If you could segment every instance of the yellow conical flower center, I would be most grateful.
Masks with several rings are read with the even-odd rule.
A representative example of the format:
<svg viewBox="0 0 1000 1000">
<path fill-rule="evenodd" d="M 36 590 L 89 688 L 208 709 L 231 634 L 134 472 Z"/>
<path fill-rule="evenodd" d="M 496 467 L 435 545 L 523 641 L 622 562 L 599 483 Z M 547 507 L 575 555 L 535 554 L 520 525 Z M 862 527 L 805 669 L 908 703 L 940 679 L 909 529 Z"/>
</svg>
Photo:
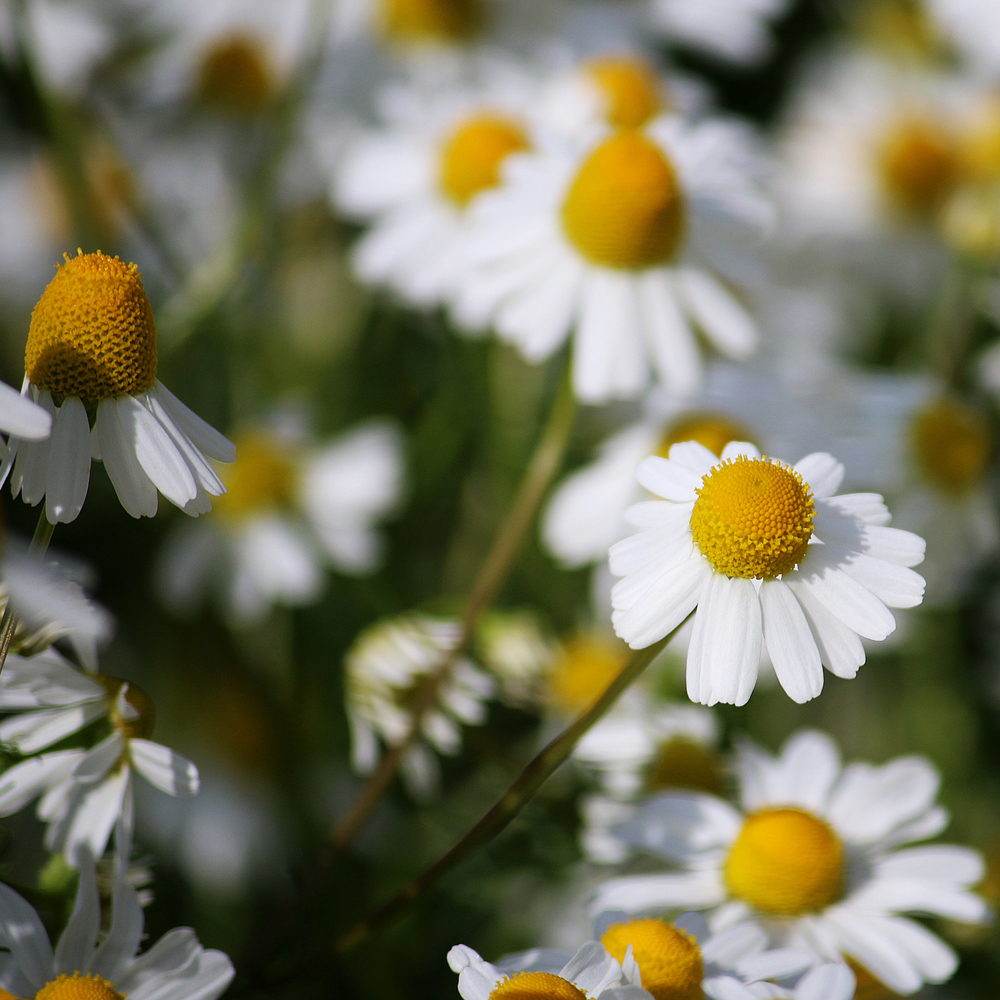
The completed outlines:
<svg viewBox="0 0 1000 1000">
<path fill-rule="evenodd" d="M 988 424 L 981 415 L 952 398 L 942 398 L 914 417 L 912 435 L 918 466 L 931 483 L 947 493 L 959 496 L 982 479 L 990 457 L 991 445 Z"/>
<path fill-rule="evenodd" d="M 548 682 L 549 691 L 554 704 L 567 711 L 575 712 L 590 706 L 604 691 L 621 670 L 627 659 L 627 649 L 623 644 L 581 636 L 568 640 L 551 666 Z"/>
<path fill-rule="evenodd" d="M 748 816 L 727 857 L 723 872 L 725 884 L 730 893 L 765 914 L 775 916 L 795 916 L 824 909 L 837 899 L 842 887 L 844 872 L 844 852 L 842 842 L 827 823 L 807 812 L 794 808 L 766 809 Z"/>
<path fill-rule="evenodd" d="M 892 132 L 879 150 L 878 163 L 883 186 L 889 203 L 901 213 L 921 219 L 928 219 L 939 210 L 959 179 L 959 151 L 953 138 L 940 124 L 917 118 L 899 124 Z"/>
<path fill-rule="evenodd" d="M 517 974 L 500 982 L 490 994 L 488 1000 L 586 1000 L 586 993 L 556 974 L 540 972 L 527 972 Z"/>
<path fill-rule="evenodd" d="M 704 973 L 702 954 L 696 940 L 687 932 L 659 919 L 647 918 L 610 925 L 601 939 L 608 952 L 620 962 L 624 959 L 628 945 L 632 945 L 633 955 L 640 968 L 642 986 L 657 1000 L 699 1000 L 703 995 L 701 986 Z"/>
<path fill-rule="evenodd" d="M 650 764 L 646 776 L 646 788 L 649 793 L 678 788 L 704 791 L 715 794 L 721 793 L 724 782 L 724 773 L 718 754 L 711 749 L 689 738 L 678 736 L 664 742 L 657 750 L 656 755 Z"/>
<path fill-rule="evenodd" d="M 463 207 L 479 192 L 499 184 L 501 164 L 509 154 L 529 148 L 528 138 L 520 124 L 501 115 L 485 113 L 476 116 L 466 121 L 453 131 L 442 146 L 440 162 L 440 186 L 445 195 L 459 207 Z"/>
<path fill-rule="evenodd" d="M 33 309 L 25 352 L 25 370 L 30 382 L 58 397 L 76 396 L 91 404 L 106 398 L 142 394 L 155 384 L 157 365 L 156 332 L 152 311 L 137 266 L 100 253 L 85 254 L 81 251 L 76 258 L 67 257 Z"/>
<path fill-rule="evenodd" d="M 383 0 L 383 23 L 386 34 L 390 37 L 404 42 L 449 41 L 463 40 L 473 35 L 481 24 L 483 12 L 481 0 Z"/>
<path fill-rule="evenodd" d="M 224 517 L 236 521 L 268 510 L 288 507 L 293 501 L 297 483 L 296 463 L 274 438 L 259 432 L 239 436 L 236 440 L 236 460 L 219 468 L 219 475 L 227 489 L 226 493 L 216 499 L 213 504 L 215 510 Z"/>
<path fill-rule="evenodd" d="M 655 454 L 668 459 L 671 445 L 687 441 L 695 441 L 720 457 L 726 445 L 733 441 L 742 441 L 753 442 L 753 438 L 746 429 L 735 421 L 725 416 L 709 413 L 692 413 L 681 416 L 668 426 L 656 450 Z"/>
<path fill-rule="evenodd" d="M 144 691 L 132 682 L 127 682 L 113 676 L 104 674 L 97 674 L 93 679 L 107 692 L 110 704 L 109 716 L 112 724 L 125 738 L 149 738 L 155 727 L 155 711 L 152 701 Z M 124 700 L 131 711 L 122 712 L 118 704 L 118 695 L 125 686 Z"/>
<path fill-rule="evenodd" d="M 803 557 L 812 534 L 815 506 L 812 495 L 799 474 L 791 468 L 768 461 L 740 456 L 716 467 L 704 477 L 691 517 L 691 530 L 698 548 L 716 571 L 729 577 L 772 578 L 791 571 Z"/>
<path fill-rule="evenodd" d="M 274 74 L 268 54 L 260 40 L 249 34 L 235 34 L 219 40 L 206 50 L 198 67 L 195 91 L 197 102 L 215 111 L 239 116 L 256 114 L 266 110 L 274 97 L 276 86 Z"/>
<path fill-rule="evenodd" d="M 659 84 L 655 72 L 643 61 L 626 57 L 595 59 L 586 64 L 585 71 L 597 85 L 605 101 L 605 120 L 615 128 L 628 129 L 638 129 L 658 113 L 663 106 Z"/>
<path fill-rule="evenodd" d="M 581 255 L 594 264 L 619 269 L 640 269 L 663 263 L 674 257 L 682 241 L 684 226 L 684 209 L 681 189 L 674 167 L 656 144 L 637 131 L 621 131 L 604 140 L 586 159 L 572 182 L 562 208 L 562 221 L 565 235 Z"/>
<path fill-rule="evenodd" d="M 45 984 L 35 995 L 35 1000 L 124 1000 L 124 996 L 115 987 L 111 982 L 99 976 L 92 974 L 81 975 L 78 971 L 69 976 L 65 974 L 59 975 L 56 979 Z"/>
</svg>

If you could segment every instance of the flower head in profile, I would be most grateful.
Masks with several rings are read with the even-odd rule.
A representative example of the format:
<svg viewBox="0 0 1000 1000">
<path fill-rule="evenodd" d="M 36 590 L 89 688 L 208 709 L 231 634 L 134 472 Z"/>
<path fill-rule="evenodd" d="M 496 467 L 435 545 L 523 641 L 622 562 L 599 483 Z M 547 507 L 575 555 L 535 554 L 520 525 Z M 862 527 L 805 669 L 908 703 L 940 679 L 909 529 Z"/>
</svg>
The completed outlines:
<svg viewBox="0 0 1000 1000">
<path fill-rule="evenodd" d="M 132 775 L 133 769 L 162 791 L 172 795 L 192 795 L 198 791 L 198 771 L 191 762 L 150 738 L 156 720 L 151 700 L 136 684 L 103 674 L 87 674 L 75 668 L 52 649 L 29 659 L 10 655 L 0 678 L 0 710 L 13 713 L 0 723 L 0 743 L 26 757 L 0 774 L 0 815 L 11 815 L 41 795 L 36 813 L 47 824 L 46 843 L 50 850 L 64 853 L 71 862 L 83 847 L 93 857 L 100 857 L 119 818 L 129 824 L 132 811 Z M 93 725 L 97 741 L 88 747 L 42 751 L 78 733 L 90 732 Z"/>
<path fill-rule="evenodd" d="M 756 346 L 756 326 L 728 283 L 751 268 L 755 248 L 771 220 L 770 207 L 754 186 L 755 161 L 747 134 L 717 119 L 689 125 L 665 113 L 637 128 L 591 130 L 571 143 L 511 154 L 504 166 L 504 184 L 481 195 L 471 210 L 467 245 L 468 267 L 453 298 L 452 315 L 459 327 L 472 331 L 492 326 L 501 338 L 516 345 L 527 359 L 536 363 L 550 356 L 572 335 L 573 385 L 578 398 L 590 404 L 640 396 L 654 373 L 674 393 L 693 393 L 702 381 L 702 361 L 696 331 L 726 356 L 745 358 Z"/>
<path fill-rule="evenodd" d="M 709 925 L 718 930 L 750 919 L 761 925 L 773 946 L 811 952 L 823 961 L 850 959 L 897 993 L 913 993 L 925 982 L 943 982 L 955 972 L 958 957 L 939 937 L 904 914 L 936 915 L 974 924 L 990 918 L 986 902 L 970 890 L 984 875 L 983 861 L 975 850 L 949 845 L 903 847 L 938 835 L 948 823 L 948 813 L 935 803 L 940 777 L 925 759 L 905 756 L 878 767 L 857 763 L 844 768 L 834 743 L 822 733 L 803 730 L 790 738 L 777 758 L 748 743 L 738 755 L 739 808 L 708 794 L 673 792 L 651 798 L 637 814 L 619 828 L 618 835 L 629 847 L 678 864 L 682 870 L 614 878 L 600 887 L 594 909 L 646 913 L 682 908 L 708 911 Z"/>
<path fill-rule="evenodd" d="M 125 880 L 125 873 L 119 869 L 115 879 L 112 910 L 106 935 L 101 940 L 102 914 L 93 858 L 81 855 L 79 884 L 72 915 L 54 950 L 42 921 L 31 905 L 9 886 L 0 884 L 0 925 L 3 929 L 7 954 L 1 985 L 7 996 L 53 1000 L 151 1000 L 168 997 L 214 1000 L 224 992 L 235 974 L 232 964 L 224 952 L 203 949 L 191 928 L 172 929 L 142 955 L 137 954 L 143 938 L 144 917 L 138 894 Z"/>
<path fill-rule="evenodd" d="M 194 414 L 157 380 L 156 331 L 152 311 L 137 267 L 100 253 L 82 254 L 65 260 L 33 310 L 25 353 L 25 377 L 33 398 L 53 417 L 52 437 L 40 442 L 12 437 L 1 475 L 11 475 L 12 492 L 34 506 L 45 498 L 45 515 L 51 524 L 75 520 L 87 496 L 92 455 L 101 458 L 123 507 L 134 517 L 155 515 L 158 491 L 191 516 L 210 510 L 209 495 L 219 496 L 225 489 L 205 456 L 231 463 L 235 448 L 226 438 Z"/>
<path fill-rule="evenodd" d="M 628 520 L 644 530 L 611 547 L 610 570 L 621 578 L 612 591 L 615 630 L 634 648 L 643 648 L 663 638 L 695 611 L 694 626 L 687 658 L 687 689 L 692 701 L 744 705 L 756 682 L 762 642 L 787 695 L 801 703 L 822 691 L 824 666 L 839 677 L 852 678 L 866 659 L 861 639 L 883 640 L 896 629 L 890 607 L 913 607 L 921 602 L 925 581 L 910 568 L 923 560 L 925 544 L 917 535 L 889 527 L 890 514 L 878 494 L 834 495 L 845 468 L 828 454 L 813 453 L 793 466 L 762 456 L 752 444 L 730 443 L 719 458 L 694 441 L 673 445 L 667 459 L 655 456 L 642 462 L 635 473 L 642 485 L 665 500 L 640 503 L 629 509 Z"/>
</svg>

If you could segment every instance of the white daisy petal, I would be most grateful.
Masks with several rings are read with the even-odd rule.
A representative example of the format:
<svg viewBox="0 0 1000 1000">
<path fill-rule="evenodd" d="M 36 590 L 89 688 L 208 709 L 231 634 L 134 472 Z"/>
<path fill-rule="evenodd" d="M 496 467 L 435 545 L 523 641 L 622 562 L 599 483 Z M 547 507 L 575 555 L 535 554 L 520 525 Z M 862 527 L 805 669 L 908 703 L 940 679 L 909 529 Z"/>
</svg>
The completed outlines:
<svg viewBox="0 0 1000 1000">
<path fill-rule="evenodd" d="M 838 677 L 853 678 L 866 660 L 864 647 L 857 633 L 831 614 L 800 581 L 792 579 L 788 584 L 795 594 L 809 623 L 824 665 Z"/>
<path fill-rule="evenodd" d="M 35 989 L 39 989 L 49 980 L 53 962 L 53 954 L 47 932 L 32 906 L 7 885 L 0 883 L 0 923 L 5 941 L 13 946 L 15 959 L 22 972 Z"/>
<path fill-rule="evenodd" d="M 816 967 L 806 974 L 796 986 L 796 1000 L 852 1000 L 856 987 L 856 976 L 845 963 L 827 963 Z"/>
<path fill-rule="evenodd" d="M 747 358 L 756 348 L 758 337 L 756 326 L 747 312 L 715 277 L 706 271 L 683 267 L 678 273 L 678 281 L 685 297 L 688 308 L 699 326 L 711 342 L 724 354 L 738 360 Z"/>
<path fill-rule="evenodd" d="M 627 611 L 615 611 L 615 627 L 618 634 L 634 649 L 644 648 L 664 637 L 681 624 L 691 611 L 704 599 L 703 594 L 712 577 L 706 563 L 697 556 L 667 570 L 657 587 L 650 587 L 643 596 L 632 603 Z"/>
<path fill-rule="evenodd" d="M 831 497 L 840 485 L 845 474 L 845 467 L 830 455 L 826 453 L 811 453 L 793 466 L 809 486 L 810 490 L 817 499 Z"/>
<path fill-rule="evenodd" d="M 81 796 L 80 802 L 70 816 L 65 836 L 64 850 L 68 860 L 72 863 L 82 849 L 95 858 L 102 855 L 120 812 L 129 779 L 129 768 L 124 766 L 115 773 L 110 774 Z"/>
<path fill-rule="evenodd" d="M 46 497 L 46 516 L 51 524 L 72 522 L 79 515 L 88 491 L 91 465 L 89 420 L 83 403 L 77 397 L 67 397 L 58 409 L 49 449 Z"/>
<path fill-rule="evenodd" d="M 707 852 L 714 852 L 731 844 L 738 834 L 742 824 L 742 817 L 731 805 L 711 795 L 695 792 L 660 794 L 648 800 L 634 817 L 618 825 L 614 832 L 626 843 L 641 850 L 654 852 L 679 863 L 687 863 Z"/>
<path fill-rule="evenodd" d="M 732 441 L 725 445 L 721 457 L 722 461 L 728 461 L 733 460 L 741 456 L 757 459 L 761 459 L 761 454 L 758 448 L 750 442 Z"/>
<path fill-rule="evenodd" d="M 691 395 L 700 387 L 703 378 L 702 363 L 695 337 L 685 316 L 678 304 L 670 275 L 652 271 L 639 276 L 637 291 L 652 362 L 656 373 L 670 391 L 681 397 Z"/>
<path fill-rule="evenodd" d="M 717 905 L 725 899 L 725 890 L 717 872 L 693 872 L 691 873 L 636 876 L 626 876 L 609 879 L 600 885 L 591 908 L 592 914 L 607 910 L 620 910 L 630 913 L 655 913 L 677 908 L 703 908 Z"/>
<path fill-rule="evenodd" d="M 777 579 L 764 581 L 759 589 L 764 641 L 780 684 L 793 701 L 803 703 L 819 695 L 823 687 L 823 672 L 820 654 L 804 613 L 794 594 L 787 584 Z"/>
<path fill-rule="evenodd" d="M 85 753 L 74 770 L 73 775 L 76 780 L 83 784 L 91 784 L 103 778 L 120 757 L 124 746 L 124 741 L 120 732 L 115 731 Z"/>
<path fill-rule="evenodd" d="M 853 958 L 891 989 L 904 994 L 914 993 L 922 984 L 922 978 L 910 955 L 893 940 L 880 933 L 879 918 L 847 907 L 830 910 L 825 916 L 826 921 L 835 929 L 840 947 L 845 954 Z"/>
<path fill-rule="evenodd" d="M 80 870 L 80 876 L 73 912 L 55 950 L 53 970 L 58 974 L 89 973 L 101 922 L 100 905 L 94 868 L 94 857 L 82 852 L 75 860 Z"/>
<path fill-rule="evenodd" d="M 854 580 L 835 564 L 824 563 L 822 557 L 812 557 L 812 551 L 822 547 L 810 545 L 810 551 L 796 572 L 788 575 L 790 583 L 798 579 L 812 597 L 845 625 L 863 637 L 874 640 L 883 640 L 896 629 L 895 619 L 883 603 L 872 593 Z"/>
<path fill-rule="evenodd" d="M 190 468 L 170 436 L 147 408 L 136 398 L 127 395 L 118 401 L 119 416 L 126 434 L 133 444 L 137 460 L 148 477 L 164 496 L 177 506 L 182 507 L 196 496 L 198 491 Z"/>
<path fill-rule="evenodd" d="M 121 421 L 117 400 L 105 399 L 99 404 L 95 428 L 98 434 L 103 463 L 122 506 L 133 517 L 154 516 L 158 505 L 156 488 L 141 467 Z"/>
<path fill-rule="evenodd" d="M 0 725 L 0 742 L 11 746 L 24 754 L 34 753 L 76 732 L 104 713 L 105 707 L 101 700 L 93 700 L 69 708 L 27 713 L 5 719 Z"/>
<path fill-rule="evenodd" d="M 67 777 L 83 755 L 83 751 L 68 750 L 54 752 L 25 760 L 4 771 L 0 778 L 0 815 L 10 815 L 20 810 L 48 787 Z"/>
<path fill-rule="evenodd" d="M 138 772 L 159 789 L 171 795 L 195 795 L 199 788 L 199 775 L 195 765 L 180 755 L 161 745 L 146 739 L 132 738 L 129 742 L 129 751 L 132 762 Z"/>
<path fill-rule="evenodd" d="M 646 458 L 636 467 L 635 474 L 639 483 L 652 493 L 667 500 L 682 503 L 693 503 L 697 498 L 696 490 L 702 486 L 702 477 L 685 465 L 654 455 Z"/>
<path fill-rule="evenodd" d="M 192 411 L 161 383 L 157 381 L 150 393 L 154 394 L 172 420 L 201 452 L 208 457 L 224 463 L 232 463 L 235 459 L 235 445 L 213 427 Z"/>
<path fill-rule="evenodd" d="M 862 554 L 855 554 L 843 562 L 843 569 L 846 574 L 861 584 L 889 607 L 898 608 L 906 608 L 918 606 L 923 598 L 925 587 L 925 579 L 912 570 L 883 560 Z"/>
</svg>

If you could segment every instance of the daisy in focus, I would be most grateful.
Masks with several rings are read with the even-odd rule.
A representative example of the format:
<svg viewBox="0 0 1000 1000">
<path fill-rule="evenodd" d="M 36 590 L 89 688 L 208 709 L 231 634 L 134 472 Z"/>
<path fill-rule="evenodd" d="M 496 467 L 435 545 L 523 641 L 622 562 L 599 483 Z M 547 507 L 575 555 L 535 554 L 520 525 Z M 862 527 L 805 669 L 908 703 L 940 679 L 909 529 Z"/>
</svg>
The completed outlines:
<svg viewBox="0 0 1000 1000">
<path fill-rule="evenodd" d="M 985 901 L 969 890 L 983 877 L 984 865 L 977 851 L 957 846 L 902 847 L 938 835 L 948 823 L 948 813 L 935 803 L 940 777 L 924 758 L 906 756 L 877 767 L 865 764 L 842 766 L 836 746 L 822 732 L 802 731 L 790 738 L 777 758 L 748 743 L 738 757 L 740 808 L 702 793 L 668 793 L 651 799 L 618 833 L 628 845 L 680 865 L 684 871 L 621 877 L 607 881 L 599 890 L 594 911 L 614 909 L 634 913 L 690 908 L 708 911 L 709 925 L 716 931 L 752 918 L 764 928 L 774 946 L 810 951 L 827 961 L 849 958 L 897 993 L 911 994 L 925 983 L 943 982 L 953 974 L 959 960 L 948 944 L 904 914 L 936 915 L 968 923 L 986 922 L 991 915 Z"/>
<path fill-rule="evenodd" d="M 236 462 L 218 471 L 227 492 L 219 498 L 210 516 L 179 527 L 166 544 L 157 573 L 159 589 L 169 607 L 180 613 L 190 612 L 212 587 L 219 592 L 228 620 L 237 628 L 262 619 L 275 604 L 300 606 L 317 600 L 323 587 L 325 563 L 348 575 L 364 575 L 377 569 L 383 558 L 383 539 L 374 524 L 397 508 L 403 492 L 403 442 L 397 426 L 378 419 L 359 426 L 322 445 L 310 444 L 299 428 L 259 428 L 238 437 Z"/>
<path fill-rule="evenodd" d="M 770 223 L 770 207 L 753 185 L 755 163 L 747 133 L 727 123 L 711 121 L 688 125 L 673 115 L 659 115 L 640 128 L 601 131 L 570 144 L 511 155 L 504 166 L 504 185 L 483 193 L 472 208 L 465 252 L 470 262 L 452 303 L 452 316 L 460 328 L 475 331 L 492 326 L 501 338 L 516 345 L 530 362 L 541 362 L 573 336 L 573 388 L 582 402 L 599 403 L 641 395 L 653 374 L 677 394 L 692 393 L 701 385 L 702 365 L 696 329 L 717 349 L 730 357 L 744 358 L 756 347 L 756 325 L 726 283 L 752 273 L 754 249 Z"/>
<path fill-rule="evenodd" d="M 25 389 L 53 418 L 52 438 L 39 442 L 12 438 L 0 475 L 10 475 L 13 494 L 33 506 L 45 499 L 45 515 L 50 523 L 70 522 L 78 516 L 88 492 L 92 454 L 101 459 L 123 507 L 133 517 L 156 515 L 158 491 L 192 517 L 210 510 L 210 498 L 226 491 L 205 456 L 224 462 L 234 461 L 234 447 L 225 437 L 192 412 L 157 380 L 156 328 L 138 268 L 99 252 L 65 260 L 33 310 L 25 353 Z"/>
<path fill-rule="evenodd" d="M 28 659 L 11 654 L 0 677 L 0 711 L 14 712 L 0 723 L 0 744 L 27 758 L 0 774 L 0 816 L 12 815 L 40 795 L 37 817 L 48 825 L 45 842 L 50 851 L 64 853 L 71 863 L 82 847 L 94 858 L 102 856 L 113 828 L 120 818 L 131 824 L 133 770 L 163 792 L 172 795 L 196 795 L 199 783 L 197 768 L 191 762 L 150 738 L 155 719 L 152 701 L 136 684 L 103 674 L 87 674 L 73 667 L 53 649 Z M 85 730 L 98 740 L 88 748 L 42 751 Z"/>
<path fill-rule="evenodd" d="M 379 622 L 360 633 L 345 657 L 347 714 L 351 732 L 351 761 L 355 770 L 364 775 L 374 770 L 380 757 L 379 740 L 391 746 L 406 738 L 411 725 L 413 701 L 426 678 L 444 664 L 461 637 L 460 625 L 454 621 L 413 613 Z M 495 694 L 495 681 L 463 656 L 455 662 L 438 695 L 438 704 L 423 717 L 420 739 L 404 753 L 401 769 L 410 792 L 417 798 L 426 798 L 435 792 L 439 779 L 439 766 L 434 752 L 454 757 L 461 750 L 461 725 L 482 725 L 486 719 L 485 701 Z"/>
<path fill-rule="evenodd" d="M 101 906 L 93 860 L 81 858 L 79 886 L 71 916 L 54 950 L 43 923 L 31 905 L 9 886 L 0 884 L 0 923 L 4 928 L 8 955 L 2 980 L 7 995 L 48 1000 L 123 1000 L 152 1000 L 165 997 L 205 1000 L 215 1000 L 226 990 L 234 975 L 234 967 L 224 952 L 203 949 L 191 928 L 174 928 L 140 956 L 137 952 L 143 939 L 144 917 L 137 892 L 126 882 L 122 870 L 116 873 L 113 894 L 113 913 L 103 926 L 109 928 L 103 938 Z"/>
<path fill-rule="evenodd" d="M 693 632 L 687 658 L 687 691 L 693 702 L 746 704 L 756 682 L 763 642 L 785 693 L 800 703 L 822 692 L 824 666 L 837 676 L 851 679 L 866 659 L 861 637 L 879 642 L 893 632 L 896 624 L 889 607 L 912 607 L 921 603 L 925 581 L 910 568 L 924 558 L 925 542 L 915 534 L 888 527 L 890 514 L 878 494 L 834 495 L 845 469 L 829 454 L 813 453 L 793 466 L 762 456 L 751 444 L 733 443 L 724 448 L 721 460 L 695 441 L 673 445 L 668 459 L 652 456 L 639 466 L 635 475 L 649 491 L 666 499 L 634 505 L 628 512 L 629 521 L 643 531 L 614 545 L 610 553 L 611 572 L 622 578 L 611 591 L 615 631 L 635 649 L 658 642 L 695 611 Z"/>
</svg>

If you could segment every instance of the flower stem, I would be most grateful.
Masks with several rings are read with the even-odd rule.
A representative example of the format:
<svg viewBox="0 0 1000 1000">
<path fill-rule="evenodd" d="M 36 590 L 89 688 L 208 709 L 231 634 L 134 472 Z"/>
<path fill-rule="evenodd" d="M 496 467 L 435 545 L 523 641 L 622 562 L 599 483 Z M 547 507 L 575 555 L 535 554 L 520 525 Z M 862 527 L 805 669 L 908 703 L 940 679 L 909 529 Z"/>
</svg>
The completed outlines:
<svg viewBox="0 0 1000 1000">
<path fill-rule="evenodd" d="M 0 628 L 0 673 L 3 670 L 18 623 L 18 620 L 11 607 L 9 593 Z M 54 532 L 55 525 L 48 521 L 45 510 L 43 505 L 29 548 L 29 554 L 41 558 L 47 550 Z"/>
</svg>

